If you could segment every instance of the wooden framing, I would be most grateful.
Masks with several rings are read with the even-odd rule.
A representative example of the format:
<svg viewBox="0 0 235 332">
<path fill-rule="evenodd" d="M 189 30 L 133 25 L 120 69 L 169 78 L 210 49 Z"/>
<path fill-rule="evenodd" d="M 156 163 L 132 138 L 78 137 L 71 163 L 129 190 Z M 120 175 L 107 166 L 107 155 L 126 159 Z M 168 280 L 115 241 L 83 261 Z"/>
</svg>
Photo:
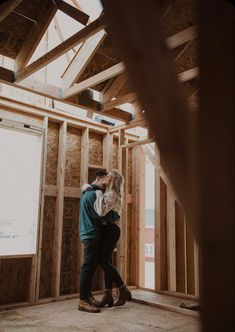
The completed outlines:
<svg viewBox="0 0 235 332">
<path fill-rule="evenodd" d="M 127 102 L 132 102 L 136 100 L 136 93 L 130 93 L 120 98 L 112 99 L 124 84 L 126 80 L 125 67 L 123 63 L 119 63 L 71 87 L 79 78 L 88 63 L 105 37 L 105 15 L 101 17 L 28 66 L 24 68 L 53 16 L 56 9 L 52 4 L 51 9 L 37 27 L 42 26 L 40 31 L 33 30 L 30 42 L 23 47 L 16 60 L 18 68 L 17 77 L 18 82 L 14 83 L 14 72 L 0 68 L 0 76 L 2 81 L 32 92 L 57 100 L 61 100 L 73 97 L 79 102 L 79 92 L 94 86 L 111 78 L 116 77 L 104 89 L 103 110 L 100 114 L 124 119 L 128 124 L 112 128 L 100 125 L 93 121 L 79 119 L 75 112 L 65 112 L 48 108 L 32 107 L 25 103 L 17 103 L 0 96 L 0 105 L 21 114 L 26 113 L 40 117 L 44 117 L 44 126 L 47 127 L 48 119 L 60 122 L 58 166 L 57 171 L 57 185 L 43 185 L 43 196 L 48 195 L 56 198 L 56 219 L 54 234 L 53 275 L 53 295 L 57 300 L 60 296 L 60 280 L 64 198 L 81 198 L 80 188 L 64 187 L 65 168 L 66 136 L 67 125 L 82 129 L 81 144 L 80 184 L 88 181 L 88 169 L 101 167 L 97 165 L 89 165 L 89 132 L 93 130 L 103 134 L 103 158 L 102 167 L 111 170 L 112 166 L 113 139 L 118 130 L 119 138 L 119 170 L 126 176 L 125 195 L 125 203 L 123 211 L 122 235 L 118 250 L 120 271 L 126 281 L 129 276 L 127 261 L 127 235 L 129 235 L 127 215 L 128 204 L 132 204 L 133 219 L 144 220 L 144 206 L 139 196 L 144 187 L 143 160 L 131 167 L 136 177 L 140 169 L 140 179 L 136 179 L 132 186 L 133 194 L 127 193 L 128 175 L 128 149 L 134 150 L 135 162 L 138 158 L 138 150 L 143 157 L 141 145 L 154 142 L 153 133 L 160 137 L 159 143 L 163 154 L 167 150 L 167 156 L 177 156 L 188 151 L 182 142 L 187 135 L 178 136 L 174 128 L 172 133 L 170 124 L 150 131 L 150 137 L 141 141 L 127 142 L 129 136 L 125 133 L 126 129 L 147 125 L 140 112 L 136 121 L 130 122 L 130 114 L 114 107 Z M 183 178 L 181 166 L 185 164 L 188 168 L 187 160 L 183 160 L 183 164 L 176 162 L 176 174 L 170 169 L 171 180 L 167 179 L 169 174 L 160 167 L 160 152 L 156 150 L 155 191 L 157 199 L 156 203 L 155 222 L 156 231 L 155 238 L 155 255 L 157 262 L 155 268 L 155 291 L 166 290 L 173 292 L 179 291 L 199 294 L 198 282 L 199 274 L 195 264 L 198 259 L 199 253 L 192 233 L 186 225 L 183 217 L 176 214 L 175 199 L 179 200 L 173 189 L 173 185 L 177 187 Z M 151 58 L 149 49 L 144 57 L 143 68 L 139 66 L 143 81 L 148 78 L 150 82 L 155 82 L 156 77 L 166 83 L 172 80 L 173 84 L 169 84 L 173 99 L 169 101 L 159 94 L 166 91 L 166 86 L 161 89 L 161 84 L 156 84 L 160 89 L 155 100 L 155 94 L 149 85 L 149 95 L 153 96 L 148 105 L 146 96 L 141 89 L 144 85 L 139 84 L 136 79 L 135 88 L 147 109 L 160 104 L 166 106 L 166 112 L 163 118 L 164 122 L 172 111 L 176 110 L 180 130 L 186 122 L 184 117 L 186 113 L 177 111 L 186 109 L 181 99 L 176 97 L 178 81 L 184 82 L 198 77 L 199 69 L 196 67 L 174 76 L 165 46 L 171 49 L 189 42 L 195 38 L 197 34 L 195 25 L 167 39 L 165 44 L 155 25 L 150 23 L 153 33 L 157 32 L 155 49 L 160 49 L 160 53 L 154 52 L 159 58 L 159 63 L 163 63 L 163 72 L 158 67 L 158 62 L 154 60 L 153 77 L 148 69 L 148 57 Z M 63 75 L 64 82 L 66 89 L 52 86 L 33 79 L 24 79 L 83 41 L 84 43 Z M 30 292 L 30 304 L 39 300 L 40 254 L 40 246 L 42 234 L 39 232 L 39 250 L 38 257 L 33 257 Z M 56 0 L 58 7 L 63 11 L 79 21 L 80 12 L 65 2 Z M 165 128 L 169 129 L 171 142 L 175 139 L 177 143 L 182 144 L 177 152 L 172 152 L 164 134 Z M 138 283 L 139 272 L 139 262 L 136 263 L 130 272 L 132 280 Z M 157 115 L 150 116 L 150 123 L 159 123 L 160 116 L 159 109 L 155 107 Z M 134 248 L 134 255 L 143 261 L 143 255 L 140 251 L 139 242 Z M 98 103 L 94 107 L 87 104 L 82 106 L 91 112 L 100 110 Z M 128 72 L 133 78 L 132 65 L 125 54 Z M 77 261 L 81 263 L 82 257 L 81 243 L 78 243 L 79 256 Z M 135 227 L 130 236 L 137 236 L 139 224 L 136 223 Z M 137 45 L 134 49 L 137 53 L 137 60 L 142 54 Z M 179 235 L 181 253 L 177 252 L 177 239 Z M 129 4 L 123 2 L 123 6 L 127 7 L 127 17 L 130 13 Z M 149 43 L 153 35 L 148 36 L 140 33 Z M 180 198 L 187 205 L 184 193 L 180 192 Z M 177 278 L 185 278 L 179 286 Z M 144 72 L 149 73 L 151 77 L 146 78 Z M 177 229 L 177 223 L 180 219 L 180 229 Z M 177 258 L 181 264 L 178 271 Z M 127 35 L 132 36 L 129 30 L 127 26 Z M 144 38 L 139 42 L 142 48 Z M 166 79 L 160 75 L 166 72 Z M 139 9 L 136 16 L 141 17 Z M 181 177 L 177 179 L 178 170 Z M 85 13 L 84 22 L 88 19 Z M 33 274 L 37 267 L 37 275 Z M 35 280 L 37 279 L 35 296 Z M 166 69 L 169 64 L 169 73 Z M 171 157 L 168 162 L 171 166 Z M 44 202 L 42 199 L 42 212 Z"/>
<path fill-rule="evenodd" d="M 56 203 L 55 218 L 54 240 L 53 257 L 53 277 L 52 277 L 54 281 L 52 285 L 52 291 L 53 297 L 57 298 L 60 293 L 60 283 L 61 261 L 62 235 L 63 222 L 64 200 L 64 189 L 65 167 L 66 140 L 67 122 L 63 122 L 60 127 L 59 138 L 59 152 L 58 156 L 57 177 L 57 183 L 58 191 Z"/>
<path fill-rule="evenodd" d="M 58 34 L 59 38 L 61 42 L 64 42 L 64 40 L 61 29 L 59 23 L 57 16 L 55 16 L 53 20 L 55 28 Z M 64 55 L 66 56 L 66 60 L 68 64 L 72 61 L 71 60 L 69 53 L 68 52 Z"/>
<path fill-rule="evenodd" d="M 145 156 L 142 150 L 138 146 L 134 148 L 139 156 L 138 161 L 137 168 L 139 175 L 137 179 L 138 188 L 136 188 L 136 203 L 138 203 L 137 207 L 136 208 L 138 215 L 137 233 L 137 237 L 138 241 L 137 250 L 138 263 L 137 268 L 138 268 L 137 281 L 137 286 L 141 286 L 143 287 L 145 283 L 144 272 L 144 259 L 145 254 L 143 249 L 144 245 L 144 238 L 145 216 L 145 201 L 143 197 L 145 190 Z"/>
<path fill-rule="evenodd" d="M 91 36 L 105 27 L 105 16 L 103 15 L 97 19 L 72 36 L 59 45 L 54 48 L 46 54 L 41 57 L 26 67 L 20 70 L 16 74 L 16 81 L 20 81 L 26 78 L 46 65 L 57 58 L 65 53 L 72 48 Z"/>
<path fill-rule="evenodd" d="M 39 285 L 40 275 L 41 264 L 42 244 L 42 240 L 43 222 L 44 202 L 45 193 L 46 165 L 47 147 L 47 143 L 48 123 L 48 118 L 49 117 L 45 116 L 43 122 L 44 133 L 43 152 L 43 157 L 42 178 L 41 199 L 40 214 L 40 218 L 39 225 L 38 230 L 39 228 L 38 237 L 38 241 L 37 262 L 37 272 L 35 286 L 35 298 L 33 298 L 31 303 L 35 301 L 38 301 L 39 297 L 39 289 L 40 283 Z"/>
<path fill-rule="evenodd" d="M 174 292 L 176 291 L 176 247 L 175 240 L 176 242 L 175 229 L 175 201 L 171 191 L 170 190 L 168 186 L 167 191 L 167 217 L 166 215 L 167 223 L 167 266 L 168 286 L 168 290 Z"/>
<path fill-rule="evenodd" d="M 118 98 L 114 100 L 112 100 L 103 104 L 103 111 L 114 108 L 126 103 L 130 103 L 136 100 L 136 94 L 131 92 L 131 93 L 128 94 L 124 96 Z"/>
<path fill-rule="evenodd" d="M 122 149 L 122 144 L 124 144 L 126 140 L 125 134 L 125 130 L 120 130 L 119 133 L 119 137 L 118 158 L 118 168 L 125 180 L 124 189 L 124 196 L 122 213 L 121 232 L 121 236 L 118 245 L 118 256 L 119 258 L 118 265 L 120 273 L 123 277 L 125 281 L 126 279 L 126 266 L 127 254 L 126 250 L 127 250 L 126 244 L 127 238 L 126 239 L 127 233 L 127 221 L 126 217 L 127 211 L 127 203 L 126 199 L 127 195 L 127 167 L 128 153 L 127 149 Z"/>
<path fill-rule="evenodd" d="M 123 63 L 119 63 L 115 65 L 85 80 L 79 83 L 73 85 L 71 88 L 65 89 L 65 94 L 64 98 L 68 98 L 79 93 L 87 89 L 108 79 L 118 75 L 124 72 L 125 68 Z"/>
<path fill-rule="evenodd" d="M 18 5 L 23 1 L 21 0 L 6 0 L 8 1 L 4 1 L 0 6 L 0 22 L 4 20 Z"/>
<path fill-rule="evenodd" d="M 21 50 L 18 54 L 15 60 L 15 70 L 17 71 L 25 67 L 25 66 L 28 62 L 29 61 L 40 42 L 46 31 L 47 30 L 50 23 L 54 16 L 55 16 L 57 9 L 53 2 L 51 1 L 45 1 L 45 5 L 42 7 L 39 19 L 37 23 L 33 27 L 29 36 L 27 40 L 24 44 Z"/>
<path fill-rule="evenodd" d="M 3 67 L 0 67 L 0 81 L 7 82 L 9 82 L 13 83 L 14 81 L 14 72 L 10 70 Z"/>
<path fill-rule="evenodd" d="M 114 80 L 110 86 L 108 86 L 108 89 L 103 92 L 103 103 L 105 103 L 112 100 L 112 99 L 124 85 L 127 80 L 127 78 L 125 74 L 124 73 L 119 75 L 114 79 Z"/>
<path fill-rule="evenodd" d="M 89 15 L 88 15 L 77 8 L 76 8 L 73 6 L 62 0 L 54 0 L 54 1 L 59 9 L 66 14 L 75 20 L 84 25 L 86 25 L 89 19 Z"/>
<path fill-rule="evenodd" d="M 85 40 L 83 44 L 80 49 L 79 49 L 62 76 L 63 82 L 64 87 L 69 87 L 75 83 L 79 78 L 88 64 L 99 47 L 105 38 L 107 33 L 103 30 L 102 30 L 97 32 L 97 33 Z"/>
<path fill-rule="evenodd" d="M 112 164 L 113 146 L 113 135 L 109 133 L 108 134 L 104 136 L 103 141 L 103 166 L 108 172 L 112 170 Z"/>
<path fill-rule="evenodd" d="M 179 46 L 192 40 L 197 37 L 197 27 L 194 25 L 170 37 L 166 40 L 167 46 L 171 49 L 175 48 Z"/>
</svg>

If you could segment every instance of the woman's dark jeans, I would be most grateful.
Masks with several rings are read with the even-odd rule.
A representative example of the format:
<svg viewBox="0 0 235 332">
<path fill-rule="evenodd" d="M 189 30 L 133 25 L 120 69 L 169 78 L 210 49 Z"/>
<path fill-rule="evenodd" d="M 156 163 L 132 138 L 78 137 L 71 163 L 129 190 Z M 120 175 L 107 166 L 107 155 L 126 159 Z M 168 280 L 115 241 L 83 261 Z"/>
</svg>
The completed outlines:
<svg viewBox="0 0 235 332">
<path fill-rule="evenodd" d="M 121 287 L 124 283 L 120 276 L 118 272 L 112 264 L 112 254 L 114 249 L 117 242 L 120 237 L 120 228 L 114 223 L 103 226 L 102 233 L 102 238 L 100 252 L 100 258 L 99 263 L 101 267 L 104 271 L 105 277 L 105 289 L 112 289 L 113 283 L 114 282 L 117 287 Z"/>
</svg>

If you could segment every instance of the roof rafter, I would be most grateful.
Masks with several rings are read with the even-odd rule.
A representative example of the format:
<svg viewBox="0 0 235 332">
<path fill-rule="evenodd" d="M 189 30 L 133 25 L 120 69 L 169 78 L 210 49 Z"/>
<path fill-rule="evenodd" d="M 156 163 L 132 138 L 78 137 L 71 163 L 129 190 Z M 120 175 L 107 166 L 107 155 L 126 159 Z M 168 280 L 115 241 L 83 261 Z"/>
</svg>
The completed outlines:
<svg viewBox="0 0 235 332">
<path fill-rule="evenodd" d="M 63 79 L 63 83 L 65 87 L 69 87 L 75 83 L 79 78 L 99 47 L 103 41 L 106 36 L 106 31 L 102 30 L 85 40 L 85 41 L 72 60 L 64 73 L 62 77 Z"/>
<path fill-rule="evenodd" d="M 29 36 L 25 42 L 22 49 L 21 50 L 17 56 L 15 60 L 15 68 L 16 70 L 20 70 L 27 65 L 28 61 L 29 61 L 40 42 L 46 31 L 51 21 L 55 15 L 57 11 L 57 9 L 55 5 L 50 1 L 46 1 L 44 6 L 42 8 L 39 17 L 38 21 L 33 27 Z"/>
<path fill-rule="evenodd" d="M 111 84 L 112 85 L 109 85 L 105 92 L 103 94 L 103 102 L 105 103 L 112 100 L 112 99 L 120 90 L 123 87 L 127 80 L 127 77 L 125 73 L 118 75 Z"/>
<path fill-rule="evenodd" d="M 107 80 L 108 79 L 118 75 L 125 71 L 125 67 L 123 63 L 121 62 L 117 64 L 93 76 L 81 82 L 76 84 L 70 88 L 69 89 L 65 89 L 65 98 L 78 94 L 78 93 L 98 84 Z"/>
<path fill-rule="evenodd" d="M 106 22 L 104 14 L 97 19 L 79 31 L 59 45 L 54 48 L 46 54 L 41 57 L 26 67 L 20 70 L 16 74 L 16 81 L 20 81 L 26 78 L 32 74 L 45 66 L 65 53 L 72 48 L 85 40 L 91 36 L 105 27 Z"/>
<path fill-rule="evenodd" d="M 93 76 L 88 78 L 81 82 L 76 84 L 70 88 L 66 89 L 65 90 L 64 98 L 68 98 L 79 93 L 104 81 L 112 77 L 116 76 L 125 71 L 125 67 L 123 63 L 121 62 Z M 180 81 L 184 82 L 192 79 L 198 76 L 198 67 L 196 67 L 179 74 L 178 76 Z"/>
<path fill-rule="evenodd" d="M 8 0 L 4 2 L 0 5 L 0 22 L 3 21 L 15 8 L 24 0 Z"/>
<path fill-rule="evenodd" d="M 89 19 L 89 15 L 69 4 L 62 0 L 53 0 L 57 6 L 59 10 L 63 11 L 66 14 L 75 20 L 84 25 L 86 25 Z"/>
</svg>

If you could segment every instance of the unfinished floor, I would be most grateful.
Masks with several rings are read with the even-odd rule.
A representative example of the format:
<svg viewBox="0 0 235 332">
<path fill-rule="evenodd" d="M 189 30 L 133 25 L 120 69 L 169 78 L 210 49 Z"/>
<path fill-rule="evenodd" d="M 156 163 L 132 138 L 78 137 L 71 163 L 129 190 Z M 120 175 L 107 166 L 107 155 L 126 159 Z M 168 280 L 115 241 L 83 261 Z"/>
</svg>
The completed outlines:
<svg viewBox="0 0 235 332">
<path fill-rule="evenodd" d="M 0 313 L 0 332 L 11 332 L 15 331 L 24 332 L 39 332 L 43 331 L 52 332 L 56 331 L 71 332 L 75 331 L 100 332 L 133 332 L 144 331 L 148 332 L 159 331 L 200 332 L 200 323 L 198 318 L 188 316 L 168 311 L 137 303 L 131 302 L 122 307 L 102 309 L 102 312 L 98 314 L 93 314 L 77 311 L 78 300 L 74 299 L 65 301 L 28 307 L 7 311 Z"/>
</svg>

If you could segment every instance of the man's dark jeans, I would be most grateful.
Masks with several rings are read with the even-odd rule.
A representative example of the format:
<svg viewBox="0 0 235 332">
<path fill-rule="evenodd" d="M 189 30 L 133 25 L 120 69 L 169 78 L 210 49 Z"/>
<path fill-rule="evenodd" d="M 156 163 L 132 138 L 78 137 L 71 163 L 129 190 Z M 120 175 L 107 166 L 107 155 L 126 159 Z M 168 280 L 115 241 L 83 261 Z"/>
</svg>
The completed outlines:
<svg viewBox="0 0 235 332">
<path fill-rule="evenodd" d="M 100 247 L 100 240 L 97 240 L 93 239 L 91 240 L 85 240 L 83 241 L 84 247 L 84 258 L 80 273 L 80 299 L 83 300 L 89 300 L 90 286 L 91 288 L 92 279 L 96 270 L 99 261 Z"/>
</svg>

